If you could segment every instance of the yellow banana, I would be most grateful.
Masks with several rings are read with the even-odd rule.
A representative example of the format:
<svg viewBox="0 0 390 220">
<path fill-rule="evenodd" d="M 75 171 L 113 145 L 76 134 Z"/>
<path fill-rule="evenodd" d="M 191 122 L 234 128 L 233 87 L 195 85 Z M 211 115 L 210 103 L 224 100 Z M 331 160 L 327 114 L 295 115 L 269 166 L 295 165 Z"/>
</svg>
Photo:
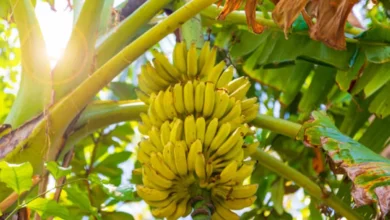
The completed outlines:
<svg viewBox="0 0 390 220">
<path fill-rule="evenodd" d="M 248 91 L 251 85 L 251 84 L 248 80 L 244 85 L 240 86 L 237 90 L 233 91 L 230 95 L 231 97 L 235 97 L 237 100 L 241 100 L 245 98 L 246 94 Z"/>
<path fill-rule="evenodd" d="M 164 217 L 172 215 L 175 211 L 177 207 L 176 204 L 176 200 L 171 200 L 171 201 L 167 206 L 159 208 L 153 209 L 151 211 L 153 216 L 159 218 L 164 218 Z"/>
<path fill-rule="evenodd" d="M 156 170 L 151 167 L 152 166 L 148 164 L 144 164 L 143 168 L 144 168 L 146 176 L 147 176 L 149 180 L 160 187 L 167 189 L 171 188 L 173 184 L 173 183 L 171 180 L 167 179 L 161 175 L 156 172 Z"/>
<path fill-rule="evenodd" d="M 241 101 L 241 107 L 243 111 L 244 111 L 252 107 L 257 101 L 257 97 L 253 97 L 251 98 L 245 99 Z"/>
<path fill-rule="evenodd" d="M 143 77 L 146 77 L 142 74 L 140 74 L 137 76 L 138 82 L 138 86 L 141 90 L 142 91 L 145 93 L 150 95 L 151 94 L 158 90 L 153 89 L 150 85 L 145 82 L 145 78 Z"/>
<path fill-rule="evenodd" d="M 219 118 L 223 117 L 226 112 L 229 102 L 229 96 L 225 91 L 219 90 L 216 93 L 216 97 L 214 111 L 212 116 L 210 117 L 213 118 Z"/>
<path fill-rule="evenodd" d="M 146 66 L 146 71 L 142 73 L 145 74 L 145 79 L 152 79 L 153 82 L 161 88 L 166 88 L 171 83 L 162 78 L 156 70 L 149 61 L 148 63 L 147 61 Z"/>
<path fill-rule="evenodd" d="M 210 145 L 210 152 L 212 152 L 219 148 L 229 135 L 230 133 L 231 128 L 231 124 L 229 123 L 224 123 L 226 124 L 222 124 L 220 128 L 218 129 L 217 133 L 213 139 Z"/>
<path fill-rule="evenodd" d="M 150 129 L 148 134 L 153 145 L 160 151 L 162 151 L 164 147 L 161 141 L 160 136 L 160 132 L 157 127 L 153 126 L 151 130 Z"/>
<path fill-rule="evenodd" d="M 148 105 L 149 103 L 149 98 L 150 96 L 145 92 L 140 89 L 136 88 L 134 89 L 137 96 L 141 101 Z"/>
<path fill-rule="evenodd" d="M 258 142 L 253 142 L 253 143 L 246 145 L 243 146 L 244 154 L 244 158 L 248 158 L 246 157 L 253 155 L 251 154 L 255 153 L 260 143 Z"/>
<path fill-rule="evenodd" d="M 208 58 L 210 51 L 210 42 L 208 41 L 206 41 L 203 46 L 200 53 L 198 61 L 198 69 L 201 71 L 203 68 L 205 63 Z"/>
<path fill-rule="evenodd" d="M 152 49 L 152 53 L 156 60 L 162 65 L 165 70 L 173 76 L 175 77 L 173 78 L 179 79 L 181 78 L 181 74 L 180 73 L 169 61 L 165 56 L 165 55 L 161 53 L 154 49 L 153 51 Z"/>
<path fill-rule="evenodd" d="M 173 95 L 174 105 L 177 112 L 181 114 L 185 112 L 184 101 L 183 92 L 183 88 L 180 83 L 176 83 L 173 90 Z"/>
<path fill-rule="evenodd" d="M 210 73 L 214 66 L 216 60 L 217 52 L 217 48 L 215 47 L 214 46 L 210 52 L 209 52 L 204 64 L 200 72 L 201 72 L 200 76 L 205 76 L 207 77 Z"/>
<path fill-rule="evenodd" d="M 241 102 L 242 101 L 238 100 L 235 105 L 219 122 L 219 124 L 222 124 L 227 122 L 232 121 L 241 115 Z"/>
<path fill-rule="evenodd" d="M 245 118 L 244 119 L 245 122 L 249 122 L 256 118 L 259 112 L 259 104 L 256 104 L 254 105 L 250 108 L 242 112 L 242 114 L 243 114 Z"/>
<path fill-rule="evenodd" d="M 173 196 L 169 196 L 169 197 L 163 200 L 159 201 L 152 201 L 144 199 L 147 204 L 152 207 L 158 208 L 162 208 L 167 206 L 167 205 L 171 203 L 171 201 L 174 201 L 176 197 L 175 198 L 175 193 Z"/>
<path fill-rule="evenodd" d="M 203 116 L 206 117 L 210 116 L 212 114 L 214 106 L 215 100 L 215 93 L 214 95 L 215 84 L 208 82 L 206 84 L 205 93 L 205 97 L 203 109 Z"/>
<path fill-rule="evenodd" d="M 141 134 L 146 135 L 148 134 L 149 128 L 145 125 L 143 123 L 139 123 L 138 125 L 138 129 Z"/>
<path fill-rule="evenodd" d="M 191 172 L 195 170 L 195 165 L 197 154 L 202 153 L 202 144 L 200 140 L 196 140 L 190 147 L 189 154 L 188 152 L 187 164 L 188 170 Z"/>
<path fill-rule="evenodd" d="M 192 81 L 189 81 L 185 84 L 184 89 L 184 105 L 186 110 L 188 114 L 192 114 L 194 111 L 194 89 Z"/>
<path fill-rule="evenodd" d="M 168 219 L 166 220 L 176 220 L 180 218 L 180 217 L 185 215 L 187 209 L 187 205 L 189 201 L 190 197 L 189 195 L 187 196 L 179 202 L 177 203 L 177 207 L 174 213 L 166 218 Z"/>
<path fill-rule="evenodd" d="M 158 153 L 160 153 L 161 158 L 159 157 L 157 153 L 153 152 L 150 156 L 150 162 L 153 168 L 158 171 L 158 173 L 162 175 L 165 178 L 169 180 L 172 180 L 176 178 L 176 176 L 165 163 L 163 160 L 162 155 L 159 151 Z"/>
<path fill-rule="evenodd" d="M 206 166 L 205 158 L 203 154 L 204 153 L 199 153 L 196 155 L 195 164 L 195 172 L 199 179 L 201 180 L 205 180 L 206 176 L 205 168 Z"/>
<path fill-rule="evenodd" d="M 240 139 L 235 143 L 233 147 L 229 152 L 224 155 L 222 155 L 220 159 L 226 160 L 227 161 L 232 159 L 239 154 L 240 154 L 241 151 L 243 151 L 242 147 L 244 143 L 244 139 L 240 138 L 242 139 Z"/>
<path fill-rule="evenodd" d="M 206 178 L 210 178 L 213 172 L 213 163 L 212 165 L 211 161 L 207 161 L 209 162 L 206 162 Z"/>
<path fill-rule="evenodd" d="M 215 213 L 216 213 L 222 218 L 220 219 L 227 220 L 238 220 L 240 219 L 238 215 L 230 210 L 226 208 L 221 205 L 220 204 L 220 203 L 212 201 L 214 202 L 215 209 Z"/>
<path fill-rule="evenodd" d="M 234 72 L 234 68 L 233 66 L 229 66 L 221 75 L 218 80 L 216 84 L 216 88 L 223 88 L 227 87 L 228 83 L 232 80 Z"/>
<path fill-rule="evenodd" d="M 173 84 L 179 81 L 177 79 L 168 72 L 167 72 L 159 61 L 154 58 L 152 61 L 154 66 L 156 70 L 163 79 L 169 82 L 171 83 L 169 84 Z"/>
<path fill-rule="evenodd" d="M 183 121 L 179 119 L 175 119 L 175 122 L 174 120 L 170 135 L 170 141 L 174 142 L 182 139 L 183 131 Z"/>
<path fill-rule="evenodd" d="M 165 121 L 161 127 L 160 130 L 160 138 L 163 146 L 165 146 L 170 140 L 170 135 L 171 131 L 169 121 Z"/>
<path fill-rule="evenodd" d="M 229 209 L 234 210 L 239 210 L 252 205 L 257 198 L 256 196 L 251 196 L 251 197 L 240 199 L 233 199 L 225 200 L 222 205 Z"/>
<path fill-rule="evenodd" d="M 155 105 L 155 109 L 157 114 L 161 121 L 166 121 L 168 118 L 166 114 L 165 115 L 164 104 L 164 91 L 160 91 L 157 96 L 155 100 L 154 99 Z"/>
<path fill-rule="evenodd" d="M 257 184 L 251 184 L 249 185 L 241 185 L 233 186 L 231 191 L 230 192 L 229 197 L 235 199 L 240 199 L 249 197 L 253 196 L 257 192 L 258 186 Z"/>
<path fill-rule="evenodd" d="M 230 137 L 219 147 L 214 155 L 220 156 L 225 154 L 229 152 L 235 145 L 239 140 L 240 139 L 242 139 L 241 130 L 242 130 L 240 127 L 236 129 Z"/>
<path fill-rule="evenodd" d="M 165 199 L 169 196 L 170 192 L 168 191 L 162 191 L 155 189 L 148 188 L 142 185 L 138 185 L 136 186 L 137 192 L 137 194 L 141 197 L 146 200 L 155 201 L 161 201 Z"/>
<path fill-rule="evenodd" d="M 164 160 L 167 165 L 169 166 L 170 170 L 174 172 L 176 174 L 178 174 L 175 163 L 174 158 L 174 144 L 171 142 L 168 143 L 168 144 L 164 146 L 163 155 Z"/>
<path fill-rule="evenodd" d="M 142 140 L 139 144 L 140 150 L 141 150 L 147 154 L 148 155 L 149 155 L 153 152 L 158 152 L 158 149 L 149 141 L 151 140 L 146 139 Z"/>
<path fill-rule="evenodd" d="M 176 142 L 176 144 L 174 150 L 174 154 L 176 169 L 177 170 L 179 175 L 184 176 L 186 176 L 188 172 L 187 166 L 186 151 L 186 145 L 184 141 L 179 141 L 181 142 Z"/>
<path fill-rule="evenodd" d="M 204 82 L 202 81 L 196 86 L 195 91 L 195 108 L 196 112 L 201 113 L 203 109 L 204 100 L 205 98 L 205 87 L 206 87 Z"/>
<path fill-rule="evenodd" d="M 214 138 L 218 128 L 218 118 L 213 118 L 215 119 L 211 120 L 207 127 L 205 134 L 204 146 L 207 147 L 209 147 Z"/>
<path fill-rule="evenodd" d="M 142 150 L 138 150 L 137 155 L 137 160 L 141 162 L 142 164 L 147 163 L 150 159 L 150 157 Z"/>
<path fill-rule="evenodd" d="M 173 55 L 173 62 L 174 66 L 178 69 L 182 76 L 183 78 L 186 74 L 187 70 L 186 57 L 187 55 L 186 46 L 184 42 L 177 42 L 174 48 Z"/>
<path fill-rule="evenodd" d="M 240 167 L 236 173 L 236 175 L 233 179 L 234 181 L 238 183 L 242 183 L 245 179 L 251 175 L 254 169 L 255 161 L 247 161 L 249 162 L 244 162 L 244 164 Z"/>
<path fill-rule="evenodd" d="M 196 139 L 196 123 L 193 115 L 190 115 L 186 117 L 184 123 L 184 129 L 185 139 L 186 143 L 190 146 Z"/>
<path fill-rule="evenodd" d="M 142 112 L 141 114 L 140 112 L 140 117 L 145 126 L 152 128 L 150 127 L 152 127 L 152 123 L 149 117 L 146 113 Z"/>
<path fill-rule="evenodd" d="M 152 125 L 159 127 L 161 126 L 163 122 L 161 120 L 158 116 L 156 112 L 155 102 L 156 96 L 153 92 L 152 95 L 150 97 L 150 107 L 148 109 L 148 115 L 151 121 Z"/>
<path fill-rule="evenodd" d="M 152 182 L 145 173 L 144 168 L 143 170 L 142 181 L 143 185 L 149 188 L 160 190 L 165 191 L 163 190 L 167 190 L 167 189 L 155 184 L 153 180 Z"/>
<path fill-rule="evenodd" d="M 204 143 L 205 138 L 206 126 L 206 122 L 204 118 L 203 117 L 199 117 L 198 119 L 197 117 L 196 124 L 196 138 L 202 143 Z"/>
<path fill-rule="evenodd" d="M 224 183 L 228 182 L 233 179 L 236 175 L 237 171 L 237 161 L 231 161 L 222 171 L 220 174 L 220 178 L 219 181 L 220 183 Z"/>
<path fill-rule="evenodd" d="M 227 88 L 230 94 L 236 90 L 241 86 L 245 84 L 247 81 L 248 83 L 248 78 L 243 76 L 238 78 L 237 78 L 229 82 Z"/>
<path fill-rule="evenodd" d="M 142 79 L 147 87 L 148 87 L 154 91 L 156 91 L 155 92 L 160 90 L 163 89 L 163 86 L 159 85 L 154 81 L 152 77 L 148 76 L 148 65 L 146 64 L 141 67 L 141 74 L 139 75 L 139 79 Z"/>
<path fill-rule="evenodd" d="M 192 43 L 188 52 L 187 59 L 187 74 L 189 78 L 195 78 L 198 72 L 197 55 L 196 43 Z"/>
<path fill-rule="evenodd" d="M 172 87 L 170 85 L 164 93 L 164 96 L 163 100 L 165 113 L 168 118 L 172 120 L 175 117 L 177 117 L 177 113 L 174 106 Z"/>
<path fill-rule="evenodd" d="M 208 74 L 207 82 L 211 82 L 215 84 L 217 84 L 219 78 L 223 70 L 226 65 L 227 64 L 223 61 L 222 61 L 212 68 L 212 69 Z"/>
</svg>

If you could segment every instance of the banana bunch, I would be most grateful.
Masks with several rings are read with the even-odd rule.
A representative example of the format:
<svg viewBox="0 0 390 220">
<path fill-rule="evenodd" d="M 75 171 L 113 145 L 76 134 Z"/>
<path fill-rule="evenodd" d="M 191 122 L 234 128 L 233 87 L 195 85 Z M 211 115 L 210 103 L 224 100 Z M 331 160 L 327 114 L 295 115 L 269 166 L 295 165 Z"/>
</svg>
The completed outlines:
<svg viewBox="0 0 390 220">
<path fill-rule="evenodd" d="M 197 50 L 194 43 L 188 50 L 184 43 L 176 43 L 173 55 L 173 64 L 160 52 L 153 50 L 154 60 L 144 65 L 138 77 L 139 87 L 136 91 L 139 98 L 148 105 L 148 111 L 140 115 L 142 121 L 139 125 L 140 132 L 145 136 L 138 145 L 137 159 L 142 163 L 142 169 L 138 172 L 142 174 L 143 185 L 137 185 L 137 192 L 152 208 L 152 213 L 155 217 L 173 219 L 189 215 L 192 211 L 193 199 L 199 196 L 207 197 L 213 207 L 212 219 L 238 219 L 237 215 L 230 210 L 237 210 L 251 205 L 256 199 L 257 184 L 243 185 L 244 180 L 251 175 L 256 163 L 248 158 L 258 147 L 259 142 L 249 143 L 244 142 L 247 136 L 252 136 L 253 132 L 247 123 L 254 119 L 258 112 L 259 105 L 256 98 L 246 98 L 246 94 L 251 85 L 247 77 L 242 77 L 232 80 L 234 72 L 233 66 L 226 67 L 224 60 L 215 65 L 217 53 L 217 48 L 210 48 L 210 43 L 206 42 L 198 55 Z"/>
</svg>

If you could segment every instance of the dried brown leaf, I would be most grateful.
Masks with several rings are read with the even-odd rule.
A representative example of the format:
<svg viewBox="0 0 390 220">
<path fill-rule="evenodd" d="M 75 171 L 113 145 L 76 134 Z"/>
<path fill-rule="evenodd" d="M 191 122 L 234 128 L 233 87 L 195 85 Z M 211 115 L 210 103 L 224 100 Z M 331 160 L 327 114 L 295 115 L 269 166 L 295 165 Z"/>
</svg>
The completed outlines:
<svg viewBox="0 0 390 220">
<path fill-rule="evenodd" d="M 247 0 L 245 7 L 246 16 L 248 25 L 253 31 L 254 32 L 258 34 L 263 32 L 264 30 L 264 26 L 256 22 L 256 12 L 257 0 Z"/>
<path fill-rule="evenodd" d="M 272 14 L 273 20 L 283 29 L 286 36 L 287 37 L 288 28 L 290 28 L 292 24 L 296 19 L 300 13 L 305 7 L 309 0 L 280 0 L 276 6 Z"/>
<path fill-rule="evenodd" d="M 352 8 L 357 1 L 358 0 L 322 0 L 318 2 L 318 11 L 317 22 L 310 31 L 310 35 L 313 39 L 318 40 L 323 42 L 330 47 L 338 50 L 342 50 L 346 49 L 346 43 L 344 33 L 344 27 Z"/>
<path fill-rule="evenodd" d="M 217 18 L 219 20 L 224 20 L 228 14 L 229 14 L 233 11 L 238 9 L 243 1 L 244 0 L 226 0 L 225 4 L 221 12 Z M 218 4 L 219 6 L 222 2 L 222 0 L 218 2 Z"/>
</svg>

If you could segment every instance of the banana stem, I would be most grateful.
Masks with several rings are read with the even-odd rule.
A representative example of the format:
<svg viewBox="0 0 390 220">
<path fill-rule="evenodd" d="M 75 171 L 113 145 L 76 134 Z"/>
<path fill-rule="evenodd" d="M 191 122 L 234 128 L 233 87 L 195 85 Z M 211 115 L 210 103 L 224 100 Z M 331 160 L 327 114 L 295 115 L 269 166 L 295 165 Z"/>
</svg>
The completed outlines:
<svg viewBox="0 0 390 220">
<path fill-rule="evenodd" d="M 194 198 L 195 202 L 193 202 L 193 206 L 194 210 L 192 214 L 191 215 L 193 220 L 210 220 L 213 212 L 214 207 L 213 206 L 209 199 L 204 196 L 198 196 Z"/>
<path fill-rule="evenodd" d="M 257 127 L 270 130 L 273 132 L 287 136 L 295 139 L 298 133 L 301 128 L 301 125 L 297 123 L 282 119 L 262 114 L 258 114 L 258 116 L 250 123 L 253 125 Z"/>
<path fill-rule="evenodd" d="M 259 150 L 251 156 L 252 158 L 258 160 L 259 164 L 276 173 L 282 177 L 294 181 L 298 185 L 302 187 L 312 196 L 322 201 L 341 215 L 350 220 L 363 219 L 347 205 L 341 201 L 338 197 L 333 194 L 329 194 L 325 192 L 315 183 L 306 176 L 296 170 L 292 168 L 268 154 Z"/>
</svg>

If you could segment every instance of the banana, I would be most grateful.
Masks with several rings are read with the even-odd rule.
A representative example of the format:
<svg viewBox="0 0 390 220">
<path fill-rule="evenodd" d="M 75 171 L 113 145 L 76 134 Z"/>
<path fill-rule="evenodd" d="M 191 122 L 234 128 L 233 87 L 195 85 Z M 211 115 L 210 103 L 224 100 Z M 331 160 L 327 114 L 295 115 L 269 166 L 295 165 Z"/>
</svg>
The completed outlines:
<svg viewBox="0 0 390 220">
<path fill-rule="evenodd" d="M 220 76 L 223 70 L 226 65 L 227 64 L 223 61 L 222 61 L 212 68 L 212 69 L 208 74 L 207 82 L 211 82 L 215 84 L 217 83 Z"/>
<path fill-rule="evenodd" d="M 172 215 L 175 211 L 177 207 L 176 204 L 176 200 L 171 200 L 171 201 L 167 206 L 159 208 L 153 209 L 151 211 L 153 216 L 157 218 L 164 218 L 164 217 Z"/>
<path fill-rule="evenodd" d="M 206 178 L 210 178 L 213 172 L 213 163 L 212 165 L 211 161 L 208 161 L 206 164 Z"/>
<path fill-rule="evenodd" d="M 206 176 L 205 168 L 206 166 L 205 158 L 203 154 L 204 153 L 199 153 L 196 155 L 195 164 L 195 172 L 199 179 L 201 180 L 205 180 Z"/>
<path fill-rule="evenodd" d="M 249 185 L 241 185 L 233 186 L 232 189 L 229 194 L 229 197 L 233 199 L 240 199 L 250 197 L 254 195 L 257 192 L 258 186 L 257 184 L 251 184 Z"/>
<path fill-rule="evenodd" d="M 158 152 L 158 149 L 149 141 L 151 140 L 146 139 L 142 140 L 139 144 L 139 149 L 148 155 L 151 155 L 152 152 Z"/>
<path fill-rule="evenodd" d="M 204 146 L 207 147 L 209 147 L 214 138 L 218 128 L 218 118 L 213 118 L 215 119 L 211 120 L 207 127 L 205 134 Z"/>
<path fill-rule="evenodd" d="M 236 173 L 236 175 L 233 179 L 234 181 L 238 183 L 242 183 L 246 178 L 250 176 L 254 169 L 255 161 L 247 161 L 249 162 L 244 162 L 244 164 L 238 170 Z"/>
<path fill-rule="evenodd" d="M 139 77 L 140 80 L 142 78 L 146 86 L 155 91 L 155 92 L 160 90 L 163 89 L 163 86 L 158 84 L 155 82 L 153 77 L 149 76 L 148 72 L 148 68 L 149 69 L 147 64 L 146 64 L 141 67 L 141 73 Z"/>
<path fill-rule="evenodd" d="M 209 52 L 207 57 L 206 58 L 205 63 L 202 68 L 200 72 L 201 72 L 200 76 L 208 76 L 212 70 L 214 66 L 216 60 L 217 52 L 217 47 L 213 47 L 211 51 Z"/>
<path fill-rule="evenodd" d="M 138 80 L 138 86 L 142 92 L 143 91 L 145 93 L 150 95 L 151 94 L 158 90 L 153 89 L 150 85 L 145 82 L 145 78 L 143 77 L 146 77 L 142 74 L 140 74 L 137 76 Z"/>
<path fill-rule="evenodd" d="M 224 123 L 226 124 L 222 124 L 220 128 L 219 128 L 217 133 L 213 139 L 210 145 L 210 152 L 214 152 L 215 150 L 221 146 L 221 145 L 226 139 L 229 136 L 231 128 L 231 124 L 229 123 Z"/>
<path fill-rule="evenodd" d="M 212 114 L 214 106 L 215 100 L 215 93 L 214 95 L 215 84 L 208 82 L 206 84 L 205 92 L 205 96 L 203 110 L 203 116 L 206 117 L 210 116 Z"/>
<path fill-rule="evenodd" d="M 138 129 L 141 134 L 145 135 L 149 134 L 148 133 L 149 128 L 145 125 L 143 123 L 139 123 L 138 125 Z"/>
<path fill-rule="evenodd" d="M 175 108 L 177 112 L 181 114 L 185 112 L 184 102 L 183 93 L 183 88 L 180 83 L 176 83 L 173 89 L 173 99 Z"/>
<path fill-rule="evenodd" d="M 238 100 L 231 110 L 230 111 L 230 112 L 225 115 L 219 122 L 219 124 L 222 124 L 227 122 L 232 121 L 238 117 L 240 117 L 241 113 L 241 102 L 242 101 Z"/>
<path fill-rule="evenodd" d="M 204 143 L 205 138 L 206 126 L 206 122 L 204 118 L 203 117 L 199 117 L 198 119 L 197 117 L 196 124 L 196 138 L 202 143 Z"/>
<path fill-rule="evenodd" d="M 166 71 L 176 79 L 180 79 L 181 78 L 181 74 L 180 73 L 169 61 L 165 56 L 165 55 L 161 53 L 154 49 L 153 51 L 152 49 L 152 53 L 155 58 L 163 67 Z"/>
<path fill-rule="evenodd" d="M 243 111 L 244 111 L 250 108 L 257 102 L 257 98 L 256 97 L 252 97 L 252 98 L 245 99 L 241 101 L 241 107 Z"/>
<path fill-rule="evenodd" d="M 241 128 L 239 128 L 241 127 L 237 128 L 229 138 L 219 147 L 214 155 L 219 156 L 223 155 L 229 152 L 235 145 L 239 140 L 240 139 L 242 139 Z"/>
<path fill-rule="evenodd" d="M 238 220 L 240 219 L 238 215 L 230 210 L 224 207 L 218 202 L 213 201 L 215 207 L 215 211 L 214 215 L 216 214 L 220 216 L 221 218 L 219 219 L 228 220 Z"/>
<path fill-rule="evenodd" d="M 137 192 L 137 194 L 141 197 L 146 200 L 155 201 L 161 201 L 165 199 L 169 196 L 170 192 L 168 191 L 162 191 L 155 189 L 148 188 L 142 185 L 138 185 L 136 186 Z"/>
<path fill-rule="evenodd" d="M 145 92 L 140 89 L 136 88 L 134 90 L 138 98 L 143 102 L 148 105 L 149 105 L 149 98 L 150 96 Z"/>
<path fill-rule="evenodd" d="M 165 163 L 160 152 L 157 152 L 161 155 L 159 155 L 153 151 L 152 154 L 150 156 L 150 162 L 153 168 L 161 175 L 165 178 L 169 180 L 173 180 L 177 177 Z"/>
<path fill-rule="evenodd" d="M 161 120 L 158 116 L 156 112 L 155 102 L 156 96 L 153 92 L 152 95 L 150 97 L 150 105 L 148 109 L 148 115 L 152 124 L 152 125 L 160 127 L 161 126 L 163 122 Z"/>
<path fill-rule="evenodd" d="M 140 117 L 145 126 L 152 128 L 150 127 L 152 127 L 152 123 L 149 117 L 146 113 L 142 112 L 141 114 L 140 112 Z"/>
<path fill-rule="evenodd" d="M 216 212 L 214 212 L 211 217 L 211 220 L 225 220 L 225 218 L 224 218 Z"/>
<path fill-rule="evenodd" d="M 237 90 L 233 91 L 230 95 L 230 97 L 234 97 L 238 100 L 241 100 L 245 98 L 246 94 L 248 91 L 251 85 L 251 84 L 248 80 L 244 85 L 240 86 Z"/>
<path fill-rule="evenodd" d="M 175 163 L 174 158 L 174 144 L 171 142 L 170 142 L 166 145 L 165 146 L 163 152 L 163 157 L 165 162 L 169 167 L 171 171 L 172 171 L 176 174 L 178 174 Z"/>
<path fill-rule="evenodd" d="M 238 140 L 234 145 L 231 150 L 224 155 L 222 155 L 220 159 L 226 160 L 227 161 L 232 159 L 239 154 L 240 154 L 241 151 L 243 151 L 242 147 L 244 143 L 244 138 L 243 140 L 242 138 Z"/>
<path fill-rule="evenodd" d="M 248 145 L 245 145 L 242 147 L 244 151 L 244 158 L 248 158 L 246 157 L 250 156 L 255 152 L 256 152 L 257 149 L 260 143 L 258 142 L 254 142 Z"/>
<path fill-rule="evenodd" d="M 198 72 L 197 55 L 196 43 L 192 43 L 188 52 L 187 59 L 187 74 L 189 78 L 195 78 Z"/>
<path fill-rule="evenodd" d="M 184 141 L 179 141 L 181 142 L 176 142 L 176 144 L 174 150 L 174 154 L 176 169 L 177 170 L 179 175 L 182 176 L 186 176 L 188 172 L 187 166 L 186 151 L 186 145 Z"/>
<path fill-rule="evenodd" d="M 164 106 L 164 91 L 160 91 L 157 96 L 155 100 L 154 99 L 155 106 L 155 110 L 157 114 L 161 121 L 165 121 L 169 118 L 168 117 L 165 113 Z"/>
<path fill-rule="evenodd" d="M 185 215 L 187 209 L 187 205 L 189 201 L 190 197 L 189 195 L 187 196 L 179 202 L 177 203 L 177 207 L 174 213 L 166 218 L 168 219 L 166 220 L 176 220 L 180 218 L 180 217 Z"/>
<path fill-rule="evenodd" d="M 150 62 L 147 62 L 146 65 L 146 71 L 142 73 L 145 74 L 145 79 L 153 79 L 152 81 L 161 88 L 166 88 L 170 83 L 170 82 L 163 79 L 152 65 Z"/>
<path fill-rule="evenodd" d="M 256 118 L 259 112 L 259 104 L 257 103 L 258 104 L 254 104 L 253 106 L 246 110 L 241 113 L 243 114 L 245 118 L 244 120 L 245 122 L 249 122 Z"/>
<path fill-rule="evenodd" d="M 153 180 L 152 182 L 145 173 L 144 168 L 143 170 L 142 181 L 143 185 L 149 188 L 160 190 L 164 191 L 165 190 L 167 189 L 160 186 L 155 184 Z"/>
<path fill-rule="evenodd" d="M 170 135 L 171 131 L 169 121 L 165 121 L 161 127 L 160 130 L 160 138 L 163 146 L 165 146 L 170 140 Z"/>
<path fill-rule="evenodd" d="M 224 183 L 228 182 L 233 179 L 236 175 L 237 171 L 237 161 L 231 161 L 222 171 L 220 174 L 220 178 L 219 181 L 220 183 Z"/>
<path fill-rule="evenodd" d="M 233 80 L 228 83 L 227 90 L 229 91 L 229 95 L 230 94 L 236 90 L 241 86 L 245 84 L 245 83 L 249 81 L 247 77 L 242 76 L 242 77 L 237 78 Z"/>
<path fill-rule="evenodd" d="M 150 157 L 142 150 L 138 150 L 137 155 L 137 160 L 141 162 L 142 164 L 147 163 L 150 159 Z"/>
<path fill-rule="evenodd" d="M 170 82 L 170 84 L 174 84 L 174 83 L 178 82 L 178 80 L 168 72 L 167 72 L 159 61 L 154 58 L 153 58 L 152 62 L 156 70 L 162 78 L 166 81 Z"/>
<path fill-rule="evenodd" d="M 183 133 L 183 121 L 179 119 L 175 119 L 173 123 L 173 124 L 170 135 L 170 141 L 174 142 L 178 140 L 181 140 Z"/>
<path fill-rule="evenodd" d="M 226 112 L 229 102 L 229 95 L 225 92 L 221 90 L 218 90 L 216 93 L 216 97 L 214 111 L 212 116 L 210 117 L 213 118 L 219 118 L 223 117 Z"/>
<path fill-rule="evenodd" d="M 188 170 L 191 172 L 195 170 L 195 166 L 197 154 L 202 153 L 202 142 L 200 140 L 196 140 L 190 147 L 189 154 L 188 152 L 187 164 Z"/>
<path fill-rule="evenodd" d="M 186 117 L 184 123 L 184 129 L 185 139 L 186 143 L 190 146 L 196 139 L 196 123 L 193 115 L 190 115 Z"/>
<path fill-rule="evenodd" d="M 163 200 L 159 201 L 152 201 L 144 199 L 147 204 L 152 207 L 158 208 L 162 208 L 167 206 L 169 204 L 176 199 L 176 196 L 174 196 L 178 193 L 174 194 L 173 196 L 169 196 L 169 197 Z"/>
<path fill-rule="evenodd" d="M 164 147 L 161 141 L 160 136 L 160 132 L 157 127 L 153 126 L 151 130 L 149 130 L 149 136 L 152 143 L 160 152 L 163 151 Z"/>
<path fill-rule="evenodd" d="M 184 42 L 177 42 L 174 48 L 173 55 L 173 62 L 174 66 L 178 69 L 182 76 L 184 76 L 185 75 L 187 71 L 186 56 L 186 46 Z"/>
<path fill-rule="evenodd" d="M 155 184 L 162 188 L 167 189 L 171 188 L 173 186 L 173 182 L 171 180 L 167 179 L 161 175 L 156 172 L 156 170 L 151 167 L 152 166 L 148 164 L 144 164 L 143 168 L 144 168 L 146 176 L 147 176 L 149 180 L 153 182 L 153 184 Z"/>
<path fill-rule="evenodd" d="M 206 87 L 204 82 L 202 81 L 196 86 L 195 91 L 195 108 L 196 112 L 201 113 L 203 109 L 204 100 L 205 94 L 205 87 Z"/>
<path fill-rule="evenodd" d="M 234 210 L 239 210 L 252 205 L 257 198 L 256 196 L 251 196 L 251 197 L 240 199 L 233 199 L 225 200 L 222 205 L 229 209 Z"/>
<path fill-rule="evenodd" d="M 170 85 L 164 93 L 163 104 L 164 102 L 164 110 L 167 117 L 172 120 L 175 117 L 177 117 L 177 113 L 174 106 L 172 87 Z"/>
<path fill-rule="evenodd" d="M 185 84 L 184 89 L 184 105 L 186 110 L 188 114 L 192 114 L 194 111 L 194 89 L 192 81 L 189 81 Z"/>
<path fill-rule="evenodd" d="M 210 51 L 210 42 L 208 41 L 206 41 L 203 46 L 200 53 L 198 61 L 198 69 L 201 70 L 203 69 L 205 63 L 208 58 Z"/>
<path fill-rule="evenodd" d="M 223 88 L 227 87 L 228 83 L 230 82 L 233 77 L 234 72 L 234 68 L 231 64 L 221 75 L 218 80 L 216 84 L 216 88 Z"/>
</svg>

